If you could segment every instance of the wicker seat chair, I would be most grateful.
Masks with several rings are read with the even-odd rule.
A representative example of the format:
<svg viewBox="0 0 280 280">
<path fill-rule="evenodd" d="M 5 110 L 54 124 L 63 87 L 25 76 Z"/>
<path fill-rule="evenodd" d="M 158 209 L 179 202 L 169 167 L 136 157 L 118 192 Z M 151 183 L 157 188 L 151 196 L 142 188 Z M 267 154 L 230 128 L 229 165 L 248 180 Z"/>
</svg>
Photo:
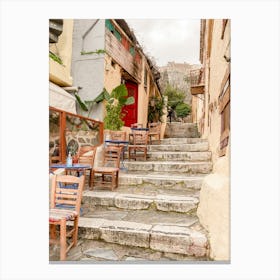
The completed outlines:
<svg viewBox="0 0 280 280">
<path fill-rule="evenodd" d="M 108 187 L 112 190 L 118 187 L 118 183 L 120 166 L 120 160 L 122 151 L 122 147 L 121 147 L 109 145 L 104 148 L 104 159 L 103 166 L 101 167 L 97 167 L 93 168 L 93 188 L 98 187 Z M 101 179 L 101 181 L 99 180 L 97 179 Z"/>
<path fill-rule="evenodd" d="M 142 157 L 145 161 L 147 158 L 147 153 L 148 135 L 148 131 L 132 131 L 132 145 L 129 145 L 128 148 L 128 159 L 135 159 Z"/>
<path fill-rule="evenodd" d="M 50 235 L 50 244 L 60 244 L 60 260 L 65 260 L 68 251 L 73 247 L 77 245 L 78 231 L 78 224 L 80 209 L 81 204 L 82 192 L 84 185 L 85 180 L 85 176 L 78 177 L 70 175 L 54 175 L 52 179 L 52 184 L 51 188 L 49 217 Z M 73 226 L 71 230 L 67 231 L 66 226 L 66 221 L 73 221 Z M 56 226 L 59 226 L 59 240 L 57 237 Z M 67 238 L 72 239 L 67 247 Z"/>
<path fill-rule="evenodd" d="M 78 151 L 78 163 L 83 164 L 90 165 L 91 167 L 91 169 L 89 173 L 89 188 L 90 188 L 93 182 L 93 172 L 92 170 L 94 165 L 94 161 L 96 153 L 96 148 L 95 146 L 85 145 L 86 146 L 81 146 Z"/>
<path fill-rule="evenodd" d="M 158 142 L 159 145 L 160 143 L 160 139 L 161 127 L 161 123 L 159 122 L 155 123 L 148 123 L 149 132 L 148 136 L 149 134 L 149 144 L 152 144 L 152 137 L 154 137 Z"/>
</svg>

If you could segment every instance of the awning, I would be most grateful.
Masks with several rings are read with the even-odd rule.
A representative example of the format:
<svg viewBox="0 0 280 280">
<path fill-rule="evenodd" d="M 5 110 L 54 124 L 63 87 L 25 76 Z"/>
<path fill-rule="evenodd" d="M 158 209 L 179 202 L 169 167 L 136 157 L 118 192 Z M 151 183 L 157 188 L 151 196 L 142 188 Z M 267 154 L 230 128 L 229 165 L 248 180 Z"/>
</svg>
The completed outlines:
<svg viewBox="0 0 280 280">
<path fill-rule="evenodd" d="M 51 82 L 49 82 L 49 106 L 66 111 L 72 113 L 77 114 L 76 109 L 76 100 L 73 96 L 63 89 L 55 84 Z"/>
</svg>

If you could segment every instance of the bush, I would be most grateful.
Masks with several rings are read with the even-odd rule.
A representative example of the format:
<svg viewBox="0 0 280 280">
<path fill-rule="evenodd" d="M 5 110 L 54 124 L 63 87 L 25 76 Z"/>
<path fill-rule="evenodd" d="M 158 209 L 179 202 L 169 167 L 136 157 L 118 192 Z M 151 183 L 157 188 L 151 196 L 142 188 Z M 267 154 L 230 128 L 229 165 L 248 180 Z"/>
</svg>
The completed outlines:
<svg viewBox="0 0 280 280">
<path fill-rule="evenodd" d="M 189 115 L 191 111 L 191 107 L 188 104 L 184 103 L 180 103 L 176 106 L 175 110 L 177 117 L 179 117 L 183 118 Z"/>
</svg>

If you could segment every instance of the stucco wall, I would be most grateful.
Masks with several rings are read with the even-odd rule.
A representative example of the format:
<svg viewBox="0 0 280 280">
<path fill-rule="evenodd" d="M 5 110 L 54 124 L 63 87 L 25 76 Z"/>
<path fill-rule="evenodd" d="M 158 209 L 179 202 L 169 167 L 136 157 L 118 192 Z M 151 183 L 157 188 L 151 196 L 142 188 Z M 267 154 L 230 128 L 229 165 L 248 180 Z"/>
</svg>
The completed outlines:
<svg viewBox="0 0 280 280">
<path fill-rule="evenodd" d="M 104 85 L 104 69 L 105 65 L 104 58 L 104 54 L 97 54 L 95 53 L 82 55 L 81 52 L 94 52 L 97 50 L 105 50 L 105 20 L 89 19 L 80 19 L 74 20 L 73 37 L 73 48 L 72 67 L 73 85 L 80 88 L 78 93 L 82 100 L 92 100 L 102 92 Z M 94 105 L 92 112 L 89 117 L 100 120 L 103 120 L 104 116 L 103 104 Z M 83 115 L 87 114 L 79 109 L 78 113 Z"/>
<path fill-rule="evenodd" d="M 228 66 L 228 62 L 224 58 L 224 54 L 228 55 L 230 50 L 230 20 L 227 24 L 223 39 L 221 39 L 223 24 L 222 20 L 214 20 L 213 25 L 212 36 L 209 30 L 209 19 L 207 21 L 204 40 L 205 44 L 204 53 L 205 79 L 205 88 L 204 101 L 197 99 L 197 123 L 199 124 L 200 120 L 204 120 L 204 131 L 202 131 L 202 138 L 207 138 L 209 142 L 209 149 L 212 153 L 213 169 L 212 173 L 204 178 L 200 194 L 200 201 L 197 212 L 201 223 L 209 232 L 210 244 L 210 254 L 213 259 L 218 260 L 230 260 L 230 255 L 230 189 L 230 141 L 228 144 L 225 156 L 219 157 L 219 150 L 221 131 L 221 115 L 219 112 L 219 102 L 218 98 L 221 90 L 221 84 Z M 211 50 L 210 57 L 207 56 L 208 42 L 211 42 Z M 203 110 L 206 115 L 203 117 Z"/>
<path fill-rule="evenodd" d="M 197 214 L 202 225 L 206 228 L 209 233 L 210 251 L 210 257 L 215 260 L 226 261 L 230 261 L 230 188 L 230 183 L 229 160 L 229 156 L 225 156 L 218 159 L 214 164 L 212 173 L 204 178 L 200 192 L 200 202 L 197 210 Z"/>
<path fill-rule="evenodd" d="M 56 84 L 62 86 L 71 86 L 73 81 L 71 76 L 72 42 L 73 24 L 73 20 L 69 19 L 63 19 L 63 31 L 59 38 L 58 42 L 55 44 L 49 44 L 49 50 L 61 58 L 63 65 L 60 64 L 54 61 L 53 59 L 49 58 L 49 79 Z"/>
</svg>

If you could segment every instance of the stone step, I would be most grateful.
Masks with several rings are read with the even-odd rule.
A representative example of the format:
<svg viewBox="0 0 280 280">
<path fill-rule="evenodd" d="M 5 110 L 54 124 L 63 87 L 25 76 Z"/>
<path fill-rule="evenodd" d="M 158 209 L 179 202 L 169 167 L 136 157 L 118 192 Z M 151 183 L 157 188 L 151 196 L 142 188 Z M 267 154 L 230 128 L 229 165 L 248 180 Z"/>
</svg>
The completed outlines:
<svg viewBox="0 0 280 280">
<path fill-rule="evenodd" d="M 126 264 L 130 264 L 152 262 L 150 263 L 154 264 L 158 262 L 177 261 L 183 261 L 187 263 L 201 261 L 209 261 L 209 258 L 205 257 L 197 257 L 180 254 L 164 252 L 155 251 L 151 249 L 147 248 L 135 247 L 117 244 L 113 243 L 109 243 L 99 240 L 95 240 L 79 239 L 77 246 L 71 249 L 67 255 L 67 261 L 79 261 L 79 263 L 91 264 L 101 262 L 108 262 L 125 261 Z M 59 261 L 60 255 L 59 247 L 53 248 L 53 250 L 50 250 L 50 261 L 53 262 Z"/>
<path fill-rule="evenodd" d="M 152 152 L 148 152 L 147 154 L 147 158 L 148 160 L 167 161 L 171 160 L 176 161 L 210 161 L 211 159 L 211 152 L 207 151 L 208 152 L 169 152 L 156 151 Z"/>
<path fill-rule="evenodd" d="M 97 209 L 86 216 L 80 217 L 79 222 L 79 238 L 83 239 L 98 240 L 122 245 L 146 248 L 161 252 L 183 254 L 183 255 L 199 257 L 207 257 L 209 247 L 207 237 L 203 229 L 195 220 L 185 219 L 184 222 L 178 223 L 173 222 L 161 223 L 160 221 L 156 223 L 151 223 L 135 222 L 137 221 L 134 217 L 130 217 L 132 221 L 124 220 L 118 220 L 114 212 L 111 217 L 108 217 L 108 210 L 101 212 Z M 67 224 L 72 225 L 72 221 Z M 143 215 L 148 216 L 144 213 Z"/>
<path fill-rule="evenodd" d="M 165 134 L 165 138 L 173 138 L 177 137 L 180 138 L 198 138 L 199 136 L 197 125 L 193 123 L 187 123 L 173 122 L 171 123 L 167 123 L 166 125 Z"/>
<path fill-rule="evenodd" d="M 184 152 L 199 152 L 208 151 L 209 145 L 208 147 L 208 142 L 199 142 L 201 143 L 189 144 L 170 144 L 164 145 L 166 144 L 154 145 L 149 145 L 148 148 L 148 152 L 159 151 L 165 151 L 169 152 L 173 151 Z"/>
<path fill-rule="evenodd" d="M 161 144 L 165 145 L 176 144 L 191 144 L 204 143 L 208 143 L 208 141 L 207 139 L 197 138 L 163 138 L 165 139 L 161 139 Z M 156 145 L 156 144 L 157 143 L 153 144 Z"/>
<path fill-rule="evenodd" d="M 199 200 L 195 197 L 190 196 L 188 197 L 185 196 L 163 195 L 164 194 L 152 196 L 126 193 L 120 193 L 108 191 L 99 191 L 84 191 L 82 201 L 82 208 L 92 210 L 97 206 L 103 206 L 104 208 L 113 207 L 118 209 L 141 210 L 154 210 L 167 212 L 171 212 L 186 213 L 190 214 L 195 212 L 197 208 Z"/>
<path fill-rule="evenodd" d="M 134 185 L 138 189 L 146 188 L 149 189 L 173 190 L 183 191 L 187 189 L 190 190 L 200 190 L 200 189 L 204 175 L 196 176 L 192 176 L 184 174 L 172 173 L 166 173 L 154 172 L 150 173 L 138 172 L 120 172 L 119 179 L 119 188 L 123 186 L 128 186 L 131 190 Z"/>
<path fill-rule="evenodd" d="M 179 173 L 198 174 L 207 174 L 211 172 L 212 170 L 212 163 L 210 162 L 190 162 L 170 161 L 166 162 L 152 161 L 124 161 L 124 165 L 127 170 L 130 171 L 142 171 L 151 172 L 155 171 L 164 172 L 175 172 Z"/>
</svg>

